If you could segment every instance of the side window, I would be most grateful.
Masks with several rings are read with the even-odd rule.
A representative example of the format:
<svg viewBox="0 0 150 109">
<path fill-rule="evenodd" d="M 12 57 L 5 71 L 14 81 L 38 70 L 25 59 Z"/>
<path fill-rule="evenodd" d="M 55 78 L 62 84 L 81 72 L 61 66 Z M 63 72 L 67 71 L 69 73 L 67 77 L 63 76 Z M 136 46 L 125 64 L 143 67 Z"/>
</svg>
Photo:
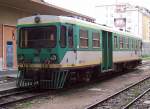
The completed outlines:
<svg viewBox="0 0 150 109">
<path fill-rule="evenodd" d="M 126 48 L 129 48 L 129 38 L 126 38 Z"/>
<path fill-rule="evenodd" d="M 132 47 L 134 50 L 134 40 L 132 40 Z"/>
<path fill-rule="evenodd" d="M 68 40 L 69 48 L 73 48 L 73 29 L 74 28 L 70 27 L 68 29 Z"/>
<path fill-rule="evenodd" d="M 66 47 L 66 26 L 61 26 L 60 39 L 60 46 L 62 47 Z"/>
<path fill-rule="evenodd" d="M 114 48 L 118 48 L 117 37 L 118 36 L 114 36 Z"/>
<path fill-rule="evenodd" d="M 100 36 L 99 32 L 93 32 L 92 34 L 93 38 L 92 36 L 93 40 L 92 38 L 93 42 L 92 40 L 93 45 L 93 49 L 95 47 L 97 47 L 95 48 L 100 47 Z"/>
<path fill-rule="evenodd" d="M 120 37 L 120 47 L 122 50 L 123 46 L 123 37 Z"/>
<path fill-rule="evenodd" d="M 137 39 L 136 41 L 136 46 L 137 50 L 139 48 L 139 44 Z"/>
<path fill-rule="evenodd" d="M 80 38 L 80 48 L 88 48 L 88 30 L 86 30 L 80 29 L 80 34 L 79 32 Z"/>
<path fill-rule="evenodd" d="M 142 49 L 142 41 L 140 41 L 140 49 Z"/>
</svg>

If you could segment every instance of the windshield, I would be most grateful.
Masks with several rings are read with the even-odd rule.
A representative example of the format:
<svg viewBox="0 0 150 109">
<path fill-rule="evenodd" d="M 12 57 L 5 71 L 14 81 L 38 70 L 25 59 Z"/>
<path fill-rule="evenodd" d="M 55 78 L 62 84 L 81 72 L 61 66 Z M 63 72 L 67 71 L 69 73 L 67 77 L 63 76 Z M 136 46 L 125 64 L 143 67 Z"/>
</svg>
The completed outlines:
<svg viewBox="0 0 150 109">
<path fill-rule="evenodd" d="M 56 41 L 57 31 L 57 27 L 55 26 L 50 26 L 46 27 L 25 27 L 20 29 L 19 32 L 19 46 L 22 48 L 51 48 L 56 46 Z"/>
</svg>

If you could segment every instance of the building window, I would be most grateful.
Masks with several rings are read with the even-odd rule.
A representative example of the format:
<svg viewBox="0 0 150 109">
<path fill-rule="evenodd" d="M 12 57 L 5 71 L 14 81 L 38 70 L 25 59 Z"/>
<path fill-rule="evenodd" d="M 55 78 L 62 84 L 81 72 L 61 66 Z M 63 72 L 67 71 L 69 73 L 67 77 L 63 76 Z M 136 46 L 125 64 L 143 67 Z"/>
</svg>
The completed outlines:
<svg viewBox="0 0 150 109">
<path fill-rule="evenodd" d="M 80 29 L 80 47 L 83 48 L 88 48 L 88 30 Z"/>
<path fill-rule="evenodd" d="M 120 47 L 122 50 L 123 46 L 123 37 L 120 37 Z"/>
<path fill-rule="evenodd" d="M 117 37 L 118 36 L 114 36 L 114 48 L 118 48 Z"/>
<path fill-rule="evenodd" d="M 65 46 L 66 48 L 66 26 L 61 26 L 60 41 L 60 46 L 64 48 Z"/>
<path fill-rule="evenodd" d="M 73 29 L 74 28 L 70 27 L 68 29 L 68 38 L 69 48 L 73 48 Z"/>
<path fill-rule="evenodd" d="M 93 48 L 101 47 L 100 46 L 100 36 L 99 32 L 94 32 L 92 33 L 93 39 L 92 43 L 93 41 Z"/>
</svg>

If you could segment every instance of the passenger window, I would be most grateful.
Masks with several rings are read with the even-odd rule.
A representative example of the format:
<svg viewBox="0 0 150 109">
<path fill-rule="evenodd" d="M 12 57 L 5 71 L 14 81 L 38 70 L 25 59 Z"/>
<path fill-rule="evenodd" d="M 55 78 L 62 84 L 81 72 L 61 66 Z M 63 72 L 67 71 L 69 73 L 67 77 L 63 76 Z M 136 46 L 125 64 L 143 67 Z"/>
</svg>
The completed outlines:
<svg viewBox="0 0 150 109">
<path fill-rule="evenodd" d="M 120 37 L 120 47 L 122 50 L 123 46 L 123 37 Z"/>
<path fill-rule="evenodd" d="M 133 50 L 135 46 L 134 44 L 134 40 L 132 40 L 132 46 Z"/>
<path fill-rule="evenodd" d="M 136 39 L 136 49 L 138 49 L 138 41 Z"/>
<path fill-rule="evenodd" d="M 70 27 L 68 29 L 68 36 L 69 48 L 73 48 L 73 29 L 74 28 Z"/>
<path fill-rule="evenodd" d="M 100 36 L 99 32 L 94 32 L 92 33 L 93 39 L 93 48 L 97 48 L 100 47 Z"/>
<path fill-rule="evenodd" d="M 129 48 L 129 38 L 126 38 L 126 48 Z"/>
<path fill-rule="evenodd" d="M 65 46 L 66 48 L 66 26 L 61 26 L 60 41 L 60 46 L 64 48 Z"/>
<path fill-rule="evenodd" d="M 114 48 L 118 48 L 117 37 L 118 36 L 114 36 Z"/>
<path fill-rule="evenodd" d="M 80 32 L 80 48 L 88 48 L 88 31 L 86 30 L 81 29 Z"/>
<path fill-rule="evenodd" d="M 140 41 L 140 49 L 142 49 L 142 41 Z"/>
</svg>

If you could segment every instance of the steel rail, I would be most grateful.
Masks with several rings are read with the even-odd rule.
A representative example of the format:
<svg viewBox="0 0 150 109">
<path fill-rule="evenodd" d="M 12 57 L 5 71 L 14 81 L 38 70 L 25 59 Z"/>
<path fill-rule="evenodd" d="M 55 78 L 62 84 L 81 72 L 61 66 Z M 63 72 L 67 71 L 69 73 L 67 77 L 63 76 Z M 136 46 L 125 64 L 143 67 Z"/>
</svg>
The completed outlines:
<svg viewBox="0 0 150 109">
<path fill-rule="evenodd" d="M 32 90 L 34 89 L 27 90 L 23 90 L 16 92 L 15 91 L 17 90 L 12 90 L 12 89 L 10 90 L 15 92 L 14 93 L 12 92 L 5 92 L 8 93 L 9 94 L 5 94 L 1 96 L 0 95 L 0 100 L 5 102 L 2 102 L 0 104 L 0 108 L 4 106 L 8 106 L 7 105 L 15 103 L 20 102 L 31 99 L 41 96 L 43 96 L 49 93 L 51 91 L 45 91 L 33 93 L 29 93 L 31 92 L 35 90 L 36 89 Z M 15 95 L 19 96 L 18 97 L 18 98 L 12 100 L 8 99 L 6 99 L 6 102 L 5 100 L 5 96 L 7 98 L 7 97 L 11 97 Z M 27 96 L 22 97 L 22 96 L 26 94 L 30 94 Z M 2 91 L 3 92 L 4 94 L 4 91 Z M 7 91 L 9 91 L 8 89 Z M 21 97 L 19 97 L 20 95 Z"/>
<path fill-rule="evenodd" d="M 143 93 L 138 96 L 125 106 L 121 109 L 127 109 L 134 103 L 139 99 L 145 95 L 149 90 L 150 92 L 150 88 L 148 88 L 148 89 L 143 92 Z"/>
<path fill-rule="evenodd" d="M 21 91 L 17 90 L 11 90 L 15 92 L 6 92 L 6 94 L 2 95 L 4 94 L 0 94 L 0 99 L 10 96 L 19 94 L 26 93 L 31 91 L 33 90 L 19 90 Z M 17 91 L 17 92 L 16 93 L 16 91 Z M 3 93 L 4 93 L 4 92 L 3 91 Z"/>
<path fill-rule="evenodd" d="M 35 94 L 30 96 L 21 98 L 16 100 L 9 101 L 7 102 L 8 101 L 1 103 L 0 104 L 0 108 L 4 106 L 9 105 L 15 103 L 20 102 L 31 99 L 41 96 L 47 94 L 45 93 L 38 93 L 40 94 Z"/>
<path fill-rule="evenodd" d="M 118 95 L 127 90 L 141 83 L 146 80 L 150 79 L 150 76 L 146 77 L 140 81 L 134 84 L 130 85 L 127 87 L 115 93 L 116 94 L 111 95 L 105 99 L 92 104 L 86 107 L 85 109 L 92 109 L 96 107 L 100 104 L 116 96 L 117 95 Z"/>
</svg>

